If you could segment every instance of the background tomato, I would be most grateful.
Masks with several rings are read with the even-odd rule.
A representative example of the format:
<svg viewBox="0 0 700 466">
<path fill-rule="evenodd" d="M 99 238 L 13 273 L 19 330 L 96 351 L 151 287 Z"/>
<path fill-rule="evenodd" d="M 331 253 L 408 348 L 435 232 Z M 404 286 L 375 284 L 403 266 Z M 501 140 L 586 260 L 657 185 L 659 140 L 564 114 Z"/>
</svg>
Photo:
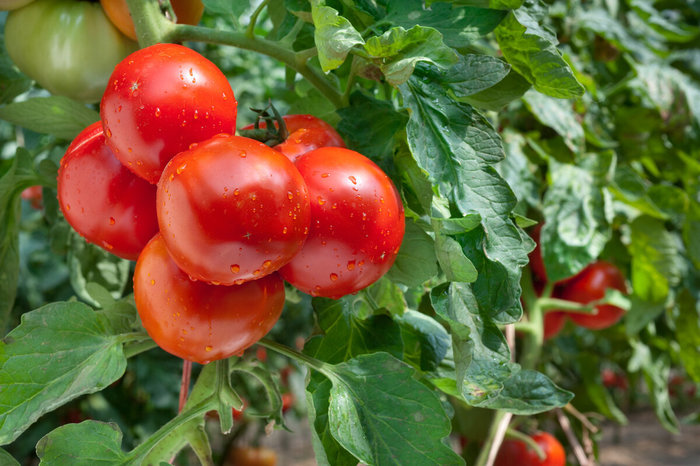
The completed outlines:
<svg viewBox="0 0 700 466">
<path fill-rule="evenodd" d="M 0 10 L 11 10 L 19 8 L 35 0 L 0 0 Z"/>
<path fill-rule="evenodd" d="M 198 53 L 186 47 L 174 44 L 157 44 L 134 52 L 116 66 L 101 102 L 101 116 L 108 143 L 122 163 L 135 173 L 153 184 L 157 183 L 164 166 L 176 154 L 187 149 L 193 143 L 202 141 L 220 133 L 231 133 L 235 132 L 237 104 L 231 87 L 226 77 L 214 64 Z"/>
<path fill-rule="evenodd" d="M 203 364 L 240 353 L 263 337 L 276 323 L 284 306 L 285 294 L 283 280 L 275 273 L 257 280 L 234 286 L 217 286 L 191 280 L 188 275 L 179 269 L 168 253 L 162 238 L 159 233 L 145 247 L 136 264 L 134 275 L 134 298 L 139 315 L 147 332 L 162 349 L 182 358 Z"/>
<path fill-rule="evenodd" d="M 9 56 L 19 69 L 53 94 L 65 96 L 85 102 L 96 102 L 102 96 L 111 73 L 117 63 L 137 48 L 137 44 L 120 33 L 107 18 L 99 4 L 83 1 L 61 0 L 38 0 L 8 14 L 5 25 L 5 43 Z"/>
<path fill-rule="evenodd" d="M 358 153 L 344 148 L 328 147 L 308 152 L 297 160 L 296 165 L 308 186 L 311 205 L 311 226 L 308 237 L 301 251 L 286 265 L 279 270 L 282 276 L 294 286 L 311 295 L 337 298 L 364 288 L 378 280 L 393 265 L 404 235 L 404 212 L 400 197 L 393 184 L 386 174 L 369 159 Z"/>
<path fill-rule="evenodd" d="M 563 285 L 560 292 L 563 299 L 580 303 L 586 304 L 604 297 L 606 289 L 613 288 L 626 294 L 626 285 L 624 277 L 618 268 L 612 264 L 602 261 L 597 261 L 569 280 Z M 573 313 L 568 313 L 569 318 L 578 325 L 595 330 L 609 327 L 616 323 L 624 313 L 624 309 L 611 305 L 596 305 L 597 314 Z"/>
<path fill-rule="evenodd" d="M 81 132 L 70 145 L 61 161 L 58 173 L 58 194 L 59 204 L 66 219 L 73 228 L 87 240 L 122 258 L 135 260 L 143 248 L 158 230 L 156 211 L 156 187 L 136 176 L 123 166 L 106 145 L 101 124 L 97 121 Z"/>
<path fill-rule="evenodd" d="M 530 436 L 541 448 L 545 454 L 546 458 L 542 461 L 533 449 L 528 448 L 527 444 L 521 440 L 511 439 L 504 440 L 493 466 L 566 466 L 566 455 L 563 447 L 559 441 L 553 436 L 546 432 L 540 432 Z"/>
<path fill-rule="evenodd" d="M 168 248 L 177 264 L 193 278 L 213 283 L 228 285 L 262 277 L 277 270 L 291 259 L 301 248 L 308 233 L 310 220 L 309 195 L 302 176 L 287 158 L 258 141 L 238 136 L 219 135 L 175 156 L 166 167 L 158 185 L 157 204 L 159 224 Z"/>
<path fill-rule="evenodd" d="M 277 463 L 277 455 L 273 450 L 263 447 L 234 447 L 229 454 L 225 464 L 229 466 L 275 466 Z"/>
<path fill-rule="evenodd" d="M 124 34 L 133 40 L 137 40 L 134 24 L 127 6 L 126 0 L 99 0 L 106 14 L 115 26 Z M 177 19 L 177 23 L 194 25 L 198 24 L 202 16 L 204 10 L 204 6 L 201 0 L 169 0 Z"/>
<path fill-rule="evenodd" d="M 531 272 L 538 281 L 546 283 L 548 281 L 546 271 L 543 260 L 540 242 L 540 233 L 542 228 L 542 224 L 538 224 L 533 229 L 530 234 L 536 245 L 529 255 Z"/>
<path fill-rule="evenodd" d="M 551 311 L 544 314 L 543 335 L 546 340 L 552 338 L 555 336 L 562 330 L 566 322 L 566 313 L 559 311 Z"/>
</svg>

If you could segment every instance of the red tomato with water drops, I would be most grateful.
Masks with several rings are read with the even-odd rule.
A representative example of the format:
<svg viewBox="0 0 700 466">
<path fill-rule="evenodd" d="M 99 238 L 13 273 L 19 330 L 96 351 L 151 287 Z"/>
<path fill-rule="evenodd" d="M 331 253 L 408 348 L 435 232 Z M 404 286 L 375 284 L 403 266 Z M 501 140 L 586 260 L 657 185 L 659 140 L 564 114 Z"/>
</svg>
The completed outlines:
<svg viewBox="0 0 700 466">
<path fill-rule="evenodd" d="M 563 299 L 583 304 L 587 304 L 593 301 L 601 299 L 605 296 L 606 289 L 611 288 L 626 293 L 626 285 L 624 277 L 620 271 L 615 265 L 602 261 L 597 261 L 587 267 L 577 275 L 567 281 L 560 292 Z M 611 326 L 618 322 L 624 313 L 624 309 L 611 305 L 596 305 L 597 314 L 575 313 L 568 313 L 568 317 L 578 325 L 584 327 L 595 330 L 603 329 Z"/>
<path fill-rule="evenodd" d="M 227 78 L 213 63 L 198 53 L 186 47 L 174 44 L 157 44 L 138 51 L 128 56 L 116 66 L 102 99 L 100 112 L 108 144 L 122 163 L 139 176 L 154 184 L 158 182 L 163 168 L 174 155 L 188 148 L 190 144 L 202 141 L 220 133 L 231 133 L 235 131 L 237 103 Z"/>
<path fill-rule="evenodd" d="M 282 117 L 285 123 L 289 135 L 285 141 L 272 147 L 282 153 L 294 162 L 300 156 L 312 150 L 322 147 L 345 147 L 345 143 L 335 129 L 328 123 L 311 115 L 302 114 L 298 115 L 286 115 Z M 266 128 L 267 126 L 265 121 L 260 121 L 260 128 Z M 254 128 L 254 125 L 248 125 L 242 129 L 249 130 Z"/>
<path fill-rule="evenodd" d="M 203 364 L 240 354 L 268 333 L 280 317 L 285 299 L 284 283 L 277 273 L 241 285 L 219 286 L 191 280 L 171 258 L 159 233 L 146 246 L 137 261 L 134 276 L 134 298 L 140 318 L 149 335 L 162 349 L 181 358 Z"/>
<path fill-rule="evenodd" d="M 388 176 L 371 160 L 356 152 L 344 148 L 329 147 L 313 150 L 300 157 L 296 164 L 308 187 L 311 204 L 311 226 L 308 237 L 301 251 L 286 265 L 279 270 L 283 278 L 299 289 L 311 295 L 338 298 L 369 286 L 387 272 L 394 262 L 404 235 L 404 211 L 399 194 Z"/>
<path fill-rule="evenodd" d="M 309 194 L 301 174 L 287 158 L 260 142 L 239 136 L 220 135 L 197 145 L 173 158 L 166 168 L 158 185 L 157 206 L 160 228 L 166 244 L 176 263 L 193 278 L 216 284 L 236 284 L 260 278 L 277 270 L 299 252 L 308 234 L 310 222 Z"/>
<path fill-rule="evenodd" d="M 58 173 L 58 198 L 60 207 L 68 223 L 89 242 L 93 243 L 120 257 L 135 261 L 143 248 L 158 230 L 156 211 L 156 187 L 136 176 L 119 162 L 106 144 L 101 123 L 96 122 L 85 129 L 73 140 L 61 161 Z"/>
<path fill-rule="evenodd" d="M 540 432 L 530 436 L 543 451 L 545 455 L 545 459 L 540 459 L 535 450 L 528 447 L 526 443 L 520 440 L 514 439 L 505 439 L 500 448 L 497 456 L 494 462 L 494 466 L 566 466 L 566 454 L 564 449 L 560 442 L 553 436 L 546 432 Z"/>
</svg>

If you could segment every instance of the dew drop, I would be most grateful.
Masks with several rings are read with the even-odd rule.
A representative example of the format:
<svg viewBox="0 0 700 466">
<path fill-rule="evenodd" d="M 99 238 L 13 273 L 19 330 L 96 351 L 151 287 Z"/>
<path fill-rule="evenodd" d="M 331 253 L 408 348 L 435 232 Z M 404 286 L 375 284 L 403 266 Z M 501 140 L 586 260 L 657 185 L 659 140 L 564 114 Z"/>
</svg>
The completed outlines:
<svg viewBox="0 0 700 466">
<path fill-rule="evenodd" d="M 70 211 L 71 207 L 70 204 L 66 204 L 66 210 L 69 211 Z"/>
<path fill-rule="evenodd" d="M 105 133 L 108 138 L 111 138 L 112 137 L 112 133 L 110 129 L 108 128 Z"/>
<path fill-rule="evenodd" d="M 238 264 L 234 264 L 230 266 L 230 269 L 232 273 L 238 273 L 240 270 L 240 266 Z"/>
<path fill-rule="evenodd" d="M 287 196 L 289 200 L 292 200 L 293 198 L 294 197 L 292 192 L 290 191 L 288 191 Z"/>
<path fill-rule="evenodd" d="M 338 275 L 336 273 L 332 273 L 330 274 L 330 278 L 332 281 L 336 281 L 338 279 Z"/>
<path fill-rule="evenodd" d="M 347 178 L 354 184 L 357 184 L 357 181 L 355 177 L 351 175 Z"/>
<path fill-rule="evenodd" d="M 241 158 L 246 158 L 247 156 L 247 152 L 245 151 L 241 151 L 239 154 Z"/>
<path fill-rule="evenodd" d="M 324 205 L 326 202 L 326 200 L 322 198 L 324 197 L 318 196 L 318 204 L 320 205 Z"/>
<path fill-rule="evenodd" d="M 156 107 L 155 111 L 154 113 L 155 117 L 159 117 L 161 115 L 161 111 L 159 107 Z"/>
<path fill-rule="evenodd" d="M 238 188 L 235 188 L 233 192 L 234 195 L 237 196 L 241 193 L 240 192 Z"/>
<path fill-rule="evenodd" d="M 198 114 L 198 110 L 195 110 L 193 116 L 194 119 L 198 119 L 199 115 Z"/>
<path fill-rule="evenodd" d="M 288 230 L 288 227 L 286 226 L 284 227 L 283 228 L 282 233 L 285 234 L 287 234 Z"/>
<path fill-rule="evenodd" d="M 154 279 L 153 278 L 150 282 L 151 285 L 155 285 L 155 283 L 156 283 Z"/>
<path fill-rule="evenodd" d="M 188 147 L 189 150 L 193 150 L 197 148 L 199 144 L 195 142 L 196 143 L 191 143 Z"/>
<path fill-rule="evenodd" d="M 209 352 L 213 350 L 213 347 L 209 345 L 208 344 L 205 348 L 206 351 Z"/>
<path fill-rule="evenodd" d="M 109 220 L 110 225 L 114 225 L 116 223 L 114 217 L 110 217 Z"/>
<path fill-rule="evenodd" d="M 272 264 L 272 261 L 270 260 L 265 260 L 262 265 L 264 269 L 265 268 L 269 268 Z"/>
<path fill-rule="evenodd" d="M 187 164 L 186 163 L 180 166 L 176 169 L 176 172 L 178 175 L 182 173 L 185 169 Z"/>
<path fill-rule="evenodd" d="M 330 174 L 328 173 L 322 173 L 321 176 L 322 178 L 326 178 L 330 176 Z"/>
<path fill-rule="evenodd" d="M 347 269 L 349 270 L 353 270 L 355 267 L 355 262 L 354 260 L 347 262 Z"/>
</svg>

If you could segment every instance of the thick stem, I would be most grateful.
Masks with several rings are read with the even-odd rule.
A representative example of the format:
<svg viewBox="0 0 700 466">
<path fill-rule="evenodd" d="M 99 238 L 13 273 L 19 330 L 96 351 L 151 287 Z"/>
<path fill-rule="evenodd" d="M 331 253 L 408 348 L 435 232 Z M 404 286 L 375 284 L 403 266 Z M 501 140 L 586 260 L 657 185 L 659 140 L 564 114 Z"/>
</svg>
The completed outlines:
<svg viewBox="0 0 700 466">
<path fill-rule="evenodd" d="M 509 424 L 513 414 L 500 410 L 496 410 L 492 420 L 487 437 L 474 465 L 475 466 L 492 466 L 494 462 L 507 430 Z"/>
<path fill-rule="evenodd" d="M 268 339 L 264 338 L 258 342 L 258 344 L 281 354 L 296 360 L 305 364 L 311 368 L 320 372 L 330 378 L 334 375 L 327 369 L 327 368 L 325 363 L 316 359 L 306 355 L 289 347 Z"/>
<path fill-rule="evenodd" d="M 176 25 L 169 20 L 162 14 L 158 0 L 126 0 L 133 21 L 139 44 L 142 48 L 159 43 L 166 42 L 165 38 Z"/>
</svg>

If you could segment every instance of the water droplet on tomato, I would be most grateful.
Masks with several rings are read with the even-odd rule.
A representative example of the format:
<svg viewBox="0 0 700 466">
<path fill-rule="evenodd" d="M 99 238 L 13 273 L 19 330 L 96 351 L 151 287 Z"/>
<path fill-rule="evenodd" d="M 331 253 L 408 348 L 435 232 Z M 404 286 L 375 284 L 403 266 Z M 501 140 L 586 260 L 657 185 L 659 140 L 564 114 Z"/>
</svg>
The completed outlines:
<svg viewBox="0 0 700 466">
<path fill-rule="evenodd" d="M 205 348 L 206 351 L 209 352 L 213 350 L 213 347 L 209 345 L 208 344 Z"/>
<path fill-rule="evenodd" d="M 336 281 L 338 279 L 338 275 L 336 273 L 332 273 L 330 274 L 330 278 L 332 281 Z"/>
<path fill-rule="evenodd" d="M 176 169 L 176 172 L 178 175 L 182 173 L 185 169 L 187 165 L 186 163 Z"/>
<path fill-rule="evenodd" d="M 195 110 L 193 116 L 194 119 L 198 119 L 198 110 Z"/>
<path fill-rule="evenodd" d="M 122 105 L 119 105 L 117 108 L 116 112 L 118 113 L 121 112 L 122 108 Z"/>
<path fill-rule="evenodd" d="M 132 153 L 133 152 L 133 148 L 130 147 L 127 149 L 129 153 Z"/>
<path fill-rule="evenodd" d="M 114 225 L 116 223 L 114 218 L 112 217 L 110 217 L 109 220 L 110 225 Z"/>
<path fill-rule="evenodd" d="M 330 176 L 330 174 L 328 173 L 322 173 L 321 176 L 322 178 L 326 178 Z"/>
<path fill-rule="evenodd" d="M 161 115 L 161 111 L 159 107 L 156 107 L 155 111 L 154 113 L 155 117 L 159 117 Z"/>
<path fill-rule="evenodd" d="M 247 154 L 246 151 L 241 151 L 239 154 L 241 158 L 246 158 Z"/>
<path fill-rule="evenodd" d="M 257 269 L 253 271 L 253 275 L 256 276 L 260 274 L 262 272 L 258 269 Z"/>
<path fill-rule="evenodd" d="M 288 191 L 287 196 L 289 200 L 292 200 L 294 196 L 292 192 L 290 191 Z"/>
<path fill-rule="evenodd" d="M 283 228 L 282 233 L 285 234 L 287 234 L 288 230 L 288 227 L 286 226 L 284 227 Z"/>
<path fill-rule="evenodd" d="M 69 211 L 70 211 L 71 207 L 70 204 L 66 204 L 66 210 Z"/>
<path fill-rule="evenodd" d="M 324 205 L 326 202 L 327 201 L 320 196 L 318 196 L 318 204 L 320 205 Z"/>
<path fill-rule="evenodd" d="M 237 196 L 241 193 L 240 192 L 238 188 L 235 188 L 233 192 L 234 195 Z"/>
<path fill-rule="evenodd" d="M 154 279 L 153 278 L 150 282 L 151 285 L 155 285 L 155 283 L 156 283 Z"/>
<path fill-rule="evenodd" d="M 262 265 L 264 269 L 265 268 L 269 268 L 272 264 L 272 261 L 270 260 L 265 260 Z"/>
<path fill-rule="evenodd" d="M 226 101 L 228 100 L 228 97 L 224 91 L 222 94 L 222 97 L 225 102 Z"/>
<path fill-rule="evenodd" d="M 230 266 L 230 269 L 232 273 L 238 273 L 240 270 L 240 266 L 236 264 L 234 264 Z"/>
<path fill-rule="evenodd" d="M 357 184 L 357 181 L 355 177 L 351 175 L 347 178 L 354 184 Z"/>
<path fill-rule="evenodd" d="M 111 138 L 112 137 L 112 133 L 110 129 L 108 129 L 110 128 L 106 129 L 105 133 L 108 138 Z"/>
<path fill-rule="evenodd" d="M 347 269 L 349 270 L 353 270 L 355 267 L 355 262 L 356 261 L 352 260 L 347 263 Z"/>
<path fill-rule="evenodd" d="M 197 148 L 199 144 L 195 142 L 195 143 L 190 144 L 188 147 L 189 150 L 193 150 Z"/>
</svg>

